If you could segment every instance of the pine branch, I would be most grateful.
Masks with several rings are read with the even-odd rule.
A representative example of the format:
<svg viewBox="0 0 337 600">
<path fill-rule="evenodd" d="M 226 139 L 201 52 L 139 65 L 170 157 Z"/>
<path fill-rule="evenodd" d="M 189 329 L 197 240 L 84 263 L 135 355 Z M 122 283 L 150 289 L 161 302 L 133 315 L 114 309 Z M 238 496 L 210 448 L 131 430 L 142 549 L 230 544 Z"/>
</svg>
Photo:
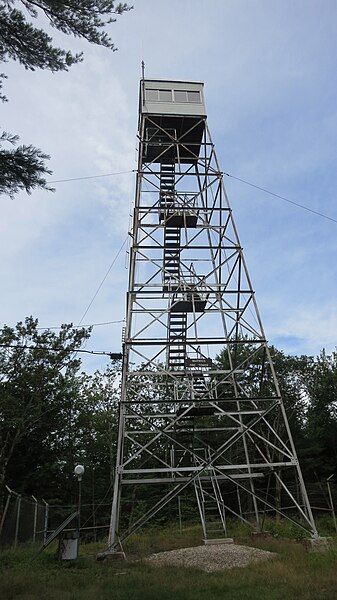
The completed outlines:
<svg viewBox="0 0 337 600">
<path fill-rule="evenodd" d="M 1 142 L 7 142 L 15 146 L 19 140 L 18 136 L 3 132 L 0 137 L 0 194 L 6 194 L 11 197 L 18 192 L 23 190 L 30 194 L 34 188 L 42 188 L 50 191 L 54 190 L 48 186 L 45 175 L 50 174 L 50 170 L 46 168 L 44 161 L 49 159 L 49 156 L 31 145 L 21 145 L 12 149 L 3 149 Z"/>
<path fill-rule="evenodd" d="M 67 71 L 69 67 L 84 60 L 82 53 L 76 53 L 54 46 L 52 37 L 44 30 L 30 22 L 26 18 L 37 19 L 41 13 L 47 18 L 51 26 L 65 34 L 80 38 L 115 51 L 116 48 L 106 30 L 108 25 L 116 21 L 116 17 L 133 8 L 125 3 L 111 0 L 6 0 L 0 2 L 0 62 L 6 62 L 11 59 L 20 63 L 28 70 L 45 69 L 52 72 Z M 46 168 L 44 160 L 50 159 L 48 155 L 31 145 L 21 145 L 12 149 L 2 149 L 1 142 L 7 142 L 16 146 L 18 138 L 5 133 L 0 136 L 0 193 L 12 196 L 22 189 L 30 194 L 34 188 L 50 189 L 44 176 L 52 172 Z M 2 91 L 3 81 L 7 76 L 0 72 L 0 101 L 8 101 Z M 18 10 L 17 5 L 24 7 L 25 12 Z"/>
</svg>

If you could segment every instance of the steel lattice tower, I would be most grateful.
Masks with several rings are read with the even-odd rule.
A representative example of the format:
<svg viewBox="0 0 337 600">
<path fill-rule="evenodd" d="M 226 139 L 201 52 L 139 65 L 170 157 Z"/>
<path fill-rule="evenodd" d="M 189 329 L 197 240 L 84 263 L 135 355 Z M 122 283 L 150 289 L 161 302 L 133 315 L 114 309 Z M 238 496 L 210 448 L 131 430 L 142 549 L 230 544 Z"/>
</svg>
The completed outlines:
<svg viewBox="0 0 337 600">
<path fill-rule="evenodd" d="M 200 515 L 205 540 L 226 536 L 226 515 L 248 522 L 258 531 L 263 527 L 263 515 L 267 511 L 279 514 L 295 522 L 313 537 L 318 537 L 268 346 L 236 228 L 207 124 L 202 83 L 142 80 L 140 87 L 139 116 L 139 154 L 130 253 L 130 263 L 118 436 L 117 461 L 109 541 L 109 551 L 120 551 L 122 542 L 188 487 L 192 487 Z M 151 505 L 138 517 L 129 516 L 129 523 L 120 526 L 123 502 L 123 489 L 131 485 L 134 491 L 151 487 Z"/>
</svg>

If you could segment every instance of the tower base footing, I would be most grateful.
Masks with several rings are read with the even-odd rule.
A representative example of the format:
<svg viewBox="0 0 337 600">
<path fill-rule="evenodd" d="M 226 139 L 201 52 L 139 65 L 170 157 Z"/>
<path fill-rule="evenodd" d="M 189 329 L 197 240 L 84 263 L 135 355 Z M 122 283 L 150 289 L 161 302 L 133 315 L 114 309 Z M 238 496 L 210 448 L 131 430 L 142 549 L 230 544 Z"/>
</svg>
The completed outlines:
<svg viewBox="0 0 337 600">
<path fill-rule="evenodd" d="M 230 544 L 234 544 L 234 542 L 233 538 L 216 538 L 212 539 L 204 539 L 204 545 L 215 545 Z"/>
<path fill-rule="evenodd" d="M 96 556 L 96 560 L 101 562 L 105 561 L 106 562 L 114 562 L 124 560 L 126 559 L 125 553 L 120 551 L 118 552 L 106 551 L 104 552 L 98 553 Z"/>
<path fill-rule="evenodd" d="M 305 539 L 304 541 L 305 547 L 309 550 L 307 551 L 318 553 L 324 553 L 328 551 L 331 545 L 332 538 L 330 537 L 317 537 L 319 538 L 315 538 Z"/>
</svg>

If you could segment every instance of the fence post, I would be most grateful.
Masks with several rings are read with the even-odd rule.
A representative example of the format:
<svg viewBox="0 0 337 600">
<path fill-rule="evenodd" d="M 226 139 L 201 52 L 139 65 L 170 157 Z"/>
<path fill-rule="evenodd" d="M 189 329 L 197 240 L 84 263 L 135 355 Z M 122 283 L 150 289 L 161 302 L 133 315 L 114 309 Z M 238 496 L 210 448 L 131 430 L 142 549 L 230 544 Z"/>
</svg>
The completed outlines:
<svg viewBox="0 0 337 600">
<path fill-rule="evenodd" d="M 35 503 L 34 511 L 33 530 L 33 544 L 36 540 L 36 534 L 37 518 L 38 506 L 38 502 L 36 498 L 32 495 L 32 497 Z"/>
<path fill-rule="evenodd" d="M 46 542 L 48 531 L 48 523 L 49 509 L 49 505 L 43 498 L 42 502 L 43 501 L 45 505 L 45 509 L 44 528 L 44 543 Z"/>
<path fill-rule="evenodd" d="M 181 504 L 181 499 L 179 494 L 178 496 L 178 506 L 179 524 L 179 530 L 181 534 L 182 532 L 182 521 Z"/>
<path fill-rule="evenodd" d="M 17 497 L 17 509 L 16 522 L 15 531 L 14 548 L 18 547 L 17 546 L 18 539 L 19 525 L 20 521 L 21 503 L 21 495 L 18 494 Z"/>
<path fill-rule="evenodd" d="M 327 484 L 328 492 L 329 496 L 331 511 L 334 523 L 334 526 L 337 533 L 337 526 L 336 517 L 333 500 L 331 492 L 330 484 L 330 480 L 332 479 L 334 475 L 332 475 L 326 480 Z"/>
<path fill-rule="evenodd" d="M 11 490 L 7 485 L 6 488 L 8 491 L 9 492 L 7 497 L 6 502 L 2 516 L 0 524 L 0 538 L 1 536 L 1 535 L 7 512 L 12 494 L 12 492 Z"/>
</svg>

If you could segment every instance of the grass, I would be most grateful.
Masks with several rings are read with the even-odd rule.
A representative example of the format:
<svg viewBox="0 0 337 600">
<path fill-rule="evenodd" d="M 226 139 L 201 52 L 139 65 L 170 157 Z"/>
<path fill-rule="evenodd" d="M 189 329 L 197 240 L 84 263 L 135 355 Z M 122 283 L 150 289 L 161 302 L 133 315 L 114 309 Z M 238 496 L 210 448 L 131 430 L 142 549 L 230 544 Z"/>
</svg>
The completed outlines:
<svg viewBox="0 0 337 600">
<path fill-rule="evenodd" d="M 337 600 L 337 538 L 333 542 L 331 549 L 325 554 L 308 553 L 300 542 L 295 539 L 291 527 L 269 521 L 269 527 L 277 537 L 262 539 L 252 539 L 245 527 L 235 527 L 233 533 L 236 541 L 276 552 L 278 557 L 270 562 L 253 565 L 245 568 L 229 570 L 214 574 L 209 574 L 193 569 L 152 567 L 142 562 L 128 562 L 96 563 L 95 556 L 97 551 L 102 550 L 103 544 L 88 544 L 81 547 L 80 558 L 70 563 L 60 563 L 55 558 L 55 548 L 51 549 L 32 562 L 33 547 L 26 547 L 15 551 L 9 550 L 1 554 L 0 595 L 1 600 L 94 600 L 213 600 L 217 599 L 260 600 Z M 133 537 L 129 542 L 126 549 L 128 555 L 140 557 L 152 552 L 200 544 L 201 538 L 200 528 L 196 526 L 186 527 L 182 534 L 173 526 L 148 530 Z M 327 531 L 331 525 L 327 523 L 323 526 Z"/>
</svg>

